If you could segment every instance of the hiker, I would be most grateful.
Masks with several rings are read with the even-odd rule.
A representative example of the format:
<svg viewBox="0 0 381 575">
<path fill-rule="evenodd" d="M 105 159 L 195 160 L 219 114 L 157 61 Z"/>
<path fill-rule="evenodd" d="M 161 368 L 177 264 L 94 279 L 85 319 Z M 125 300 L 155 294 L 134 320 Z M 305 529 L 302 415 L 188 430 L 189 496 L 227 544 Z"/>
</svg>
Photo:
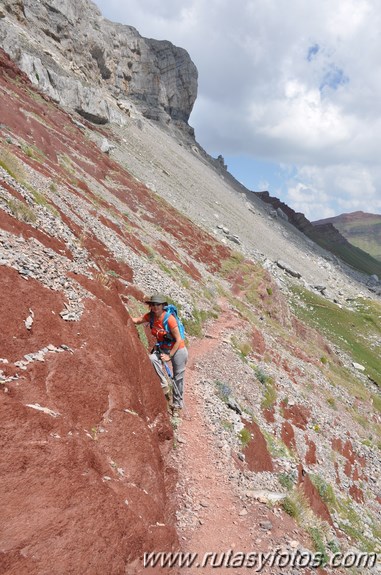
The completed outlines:
<svg viewBox="0 0 381 575">
<path fill-rule="evenodd" d="M 149 312 L 139 317 L 131 318 L 135 325 L 149 323 L 151 328 L 151 333 L 157 338 L 157 343 L 149 355 L 150 360 L 155 370 L 161 381 L 161 385 L 168 400 L 169 392 L 167 381 L 162 369 L 164 362 L 171 362 L 173 375 L 173 403 L 172 410 L 173 416 L 179 416 L 180 411 L 183 407 L 184 375 L 186 365 L 188 357 L 188 352 L 185 346 L 183 335 L 180 331 L 180 325 L 183 333 L 182 324 L 178 323 L 177 316 L 172 313 L 168 314 L 166 310 L 170 311 L 175 306 L 168 306 L 167 298 L 161 294 L 154 294 L 144 302 L 151 308 Z"/>
</svg>

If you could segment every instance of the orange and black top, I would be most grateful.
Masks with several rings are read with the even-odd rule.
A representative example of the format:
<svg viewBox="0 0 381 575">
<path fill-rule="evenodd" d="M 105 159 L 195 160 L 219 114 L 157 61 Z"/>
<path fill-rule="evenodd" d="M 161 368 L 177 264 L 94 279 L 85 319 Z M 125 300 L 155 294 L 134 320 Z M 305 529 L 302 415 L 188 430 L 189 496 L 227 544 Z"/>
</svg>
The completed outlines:
<svg viewBox="0 0 381 575">
<path fill-rule="evenodd" d="M 163 323 L 164 318 L 166 314 L 164 310 L 160 317 L 153 316 L 153 321 L 151 327 L 151 331 L 152 335 L 156 338 L 162 350 L 171 350 L 174 345 L 175 341 L 172 335 L 165 330 Z M 168 327 L 171 333 L 174 328 L 178 327 L 176 319 L 173 315 L 169 315 L 168 320 Z M 144 315 L 144 320 L 149 323 L 151 323 L 152 319 L 151 313 L 149 312 Z M 185 344 L 184 340 L 181 340 L 178 349 L 184 348 Z"/>
</svg>

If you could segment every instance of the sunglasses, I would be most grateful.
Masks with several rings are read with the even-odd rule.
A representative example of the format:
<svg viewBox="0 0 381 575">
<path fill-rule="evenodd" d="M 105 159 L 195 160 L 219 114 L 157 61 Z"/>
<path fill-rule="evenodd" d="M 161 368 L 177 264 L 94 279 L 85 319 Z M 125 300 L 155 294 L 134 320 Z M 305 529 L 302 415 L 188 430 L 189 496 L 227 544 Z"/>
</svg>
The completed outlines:
<svg viewBox="0 0 381 575">
<path fill-rule="evenodd" d="M 147 304 L 150 306 L 148 307 L 157 307 L 162 305 L 164 304 L 152 303 Z"/>
</svg>

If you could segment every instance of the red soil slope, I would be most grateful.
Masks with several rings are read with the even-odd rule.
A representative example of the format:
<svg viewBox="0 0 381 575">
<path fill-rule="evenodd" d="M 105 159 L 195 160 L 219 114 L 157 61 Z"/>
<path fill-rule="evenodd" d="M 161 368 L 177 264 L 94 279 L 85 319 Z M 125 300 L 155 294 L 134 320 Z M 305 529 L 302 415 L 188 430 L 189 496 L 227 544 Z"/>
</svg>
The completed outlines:
<svg viewBox="0 0 381 575">
<path fill-rule="evenodd" d="M 0 509 L 0 572 L 10 574 L 119 574 L 132 569 L 144 551 L 178 549 L 171 495 L 176 480 L 175 473 L 166 462 L 173 436 L 162 391 L 120 296 L 143 296 L 133 284 L 133 274 L 128 264 L 117 259 L 107 246 L 81 223 L 79 210 L 72 219 L 57 200 L 53 208 L 87 254 L 88 261 L 82 272 L 66 272 L 66 280 L 86 290 L 81 314 L 77 321 L 65 321 L 60 314 L 69 303 L 65 294 L 17 271 L 11 261 L 0 266 L 0 311 L 2 322 L 0 341 L 1 484 Z M 159 221 L 196 260 L 216 270 L 229 251 L 162 202 L 86 139 L 70 117 L 34 89 L 4 53 L 0 51 L 1 128 L 9 140 L 23 142 L 23 146 L 12 146 L 12 152 L 24 165 L 64 186 L 96 215 L 92 203 L 95 199 L 115 213 L 115 206 L 95 197 L 86 183 L 87 179 L 98 180 L 133 213 L 141 212 L 148 221 Z M 21 240 L 48 250 L 51 260 L 64 261 L 67 268 L 74 258 L 73 245 L 41 228 L 38 223 L 13 216 L 2 206 L 0 216 L 1 248 Z M 148 252 L 138 237 L 102 215 L 98 222 L 115 233 L 133 252 L 144 255 Z M 191 260 L 181 258 L 162 241 L 159 252 L 179 264 L 193 279 L 201 277 Z M 16 185 L 1 177 L 1 188 L 27 210 L 31 207 Z M 89 274 L 89 265 L 96 266 L 102 272 Z M 139 220 L 129 221 L 129 225 L 139 231 Z M 63 164 L 62 158 L 74 168 L 75 176 Z M 114 276 L 105 278 L 104 269 L 113 271 Z M 26 320 L 32 313 L 33 323 L 27 328 Z M 119 222 L 126 221 L 126 214 L 119 212 Z M 181 223 L 174 229 L 173 218 Z M 34 152 L 25 154 L 27 145 Z"/>
</svg>

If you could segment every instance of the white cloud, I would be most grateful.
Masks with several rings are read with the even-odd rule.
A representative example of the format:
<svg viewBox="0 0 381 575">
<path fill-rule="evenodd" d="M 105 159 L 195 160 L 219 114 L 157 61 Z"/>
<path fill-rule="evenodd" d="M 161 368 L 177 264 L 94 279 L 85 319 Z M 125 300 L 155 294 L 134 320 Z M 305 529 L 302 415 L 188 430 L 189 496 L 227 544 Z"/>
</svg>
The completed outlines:
<svg viewBox="0 0 381 575">
<path fill-rule="evenodd" d="M 350 212 L 360 210 L 374 213 L 381 212 L 381 199 L 374 182 L 374 175 L 361 165 L 337 165 L 326 167 L 306 166 L 296 171 L 287 181 L 285 194 L 287 199 L 285 201 L 297 211 L 304 213 L 306 217 L 313 220 L 332 216 L 342 212 Z M 379 173 L 376 178 L 381 178 Z"/>
<path fill-rule="evenodd" d="M 197 139 L 210 153 L 243 154 L 278 164 L 289 164 L 298 171 L 302 181 L 290 187 L 286 199 L 294 209 L 296 205 L 317 219 L 323 211 L 322 202 L 329 202 L 329 210 L 338 211 L 344 207 L 367 210 L 369 200 L 381 210 L 377 194 L 381 187 L 378 152 L 381 146 L 381 112 L 379 95 L 381 91 L 381 13 L 378 0 L 272 0 L 166 0 L 97 0 L 97 4 L 107 18 L 134 26 L 143 36 L 169 40 L 188 51 L 199 71 L 199 95 L 189 122 L 195 129 Z M 307 170 L 311 171 L 303 187 L 303 180 Z"/>
</svg>

